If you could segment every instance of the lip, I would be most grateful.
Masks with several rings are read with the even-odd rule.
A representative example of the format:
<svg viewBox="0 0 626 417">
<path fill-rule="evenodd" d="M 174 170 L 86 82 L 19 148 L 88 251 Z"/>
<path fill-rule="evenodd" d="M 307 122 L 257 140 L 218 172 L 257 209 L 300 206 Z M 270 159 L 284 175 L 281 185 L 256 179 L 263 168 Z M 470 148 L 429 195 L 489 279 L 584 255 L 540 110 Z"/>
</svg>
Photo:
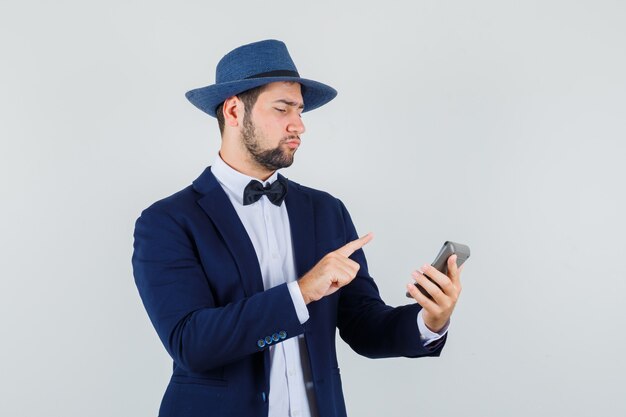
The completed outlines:
<svg viewBox="0 0 626 417">
<path fill-rule="evenodd" d="M 287 146 L 291 148 L 291 149 L 295 149 L 299 147 L 301 142 L 299 139 L 294 139 L 286 142 Z"/>
</svg>

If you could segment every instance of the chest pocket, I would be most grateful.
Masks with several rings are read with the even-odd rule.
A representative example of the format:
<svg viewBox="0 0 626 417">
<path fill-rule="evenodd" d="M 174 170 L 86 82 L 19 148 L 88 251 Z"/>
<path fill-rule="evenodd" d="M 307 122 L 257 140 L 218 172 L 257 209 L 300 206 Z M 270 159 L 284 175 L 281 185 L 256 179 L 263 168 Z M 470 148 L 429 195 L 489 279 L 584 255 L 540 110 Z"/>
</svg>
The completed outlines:
<svg viewBox="0 0 626 417">
<path fill-rule="evenodd" d="M 316 243 L 316 257 L 317 261 L 329 253 L 336 250 L 345 244 L 343 237 L 338 237 L 326 240 Z"/>
</svg>

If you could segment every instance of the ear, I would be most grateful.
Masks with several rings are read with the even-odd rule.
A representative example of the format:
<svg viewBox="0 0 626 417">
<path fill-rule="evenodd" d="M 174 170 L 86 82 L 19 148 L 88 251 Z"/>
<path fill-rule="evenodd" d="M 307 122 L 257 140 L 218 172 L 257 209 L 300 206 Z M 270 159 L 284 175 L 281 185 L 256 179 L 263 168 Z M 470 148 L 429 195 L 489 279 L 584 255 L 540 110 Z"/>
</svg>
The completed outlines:
<svg viewBox="0 0 626 417">
<path fill-rule="evenodd" d="M 236 96 L 232 96 L 224 101 L 223 110 L 224 121 L 226 126 L 236 127 L 242 122 L 244 114 L 244 105 L 242 101 Z"/>
</svg>

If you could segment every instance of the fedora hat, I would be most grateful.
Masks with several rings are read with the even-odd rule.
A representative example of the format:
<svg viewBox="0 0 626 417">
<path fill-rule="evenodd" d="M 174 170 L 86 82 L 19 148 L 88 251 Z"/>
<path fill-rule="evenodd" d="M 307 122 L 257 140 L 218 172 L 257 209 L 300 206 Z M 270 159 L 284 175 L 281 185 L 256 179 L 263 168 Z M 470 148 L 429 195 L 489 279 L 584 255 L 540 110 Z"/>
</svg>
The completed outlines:
<svg viewBox="0 0 626 417">
<path fill-rule="evenodd" d="M 238 47 L 227 54 L 219 61 L 216 70 L 216 80 L 215 84 L 191 90 L 186 93 L 187 99 L 198 108 L 211 116 L 216 117 L 216 108 L 228 98 L 253 88 L 273 82 L 282 81 L 289 81 L 301 84 L 304 103 L 304 112 L 312 110 L 329 102 L 337 95 L 337 91 L 331 87 L 317 81 L 301 78 L 290 56 L 286 46 L 283 42 L 276 40 L 265 40 Z"/>
</svg>

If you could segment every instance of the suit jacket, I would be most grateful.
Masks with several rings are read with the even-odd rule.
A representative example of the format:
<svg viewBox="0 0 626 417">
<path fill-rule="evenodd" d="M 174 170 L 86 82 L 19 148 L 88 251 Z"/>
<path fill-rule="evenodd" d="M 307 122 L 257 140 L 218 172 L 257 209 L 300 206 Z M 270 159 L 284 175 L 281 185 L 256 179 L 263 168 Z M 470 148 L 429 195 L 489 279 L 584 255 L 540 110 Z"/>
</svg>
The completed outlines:
<svg viewBox="0 0 626 417">
<path fill-rule="evenodd" d="M 190 186 L 144 210 L 136 223 L 133 262 L 135 281 L 150 319 L 173 362 L 173 373 L 160 407 L 160 417 L 231 416 L 267 416 L 269 385 L 269 345 L 305 333 L 320 417 L 345 416 L 346 412 L 335 348 L 336 327 L 344 340 L 359 354 L 373 358 L 397 356 L 438 356 L 445 342 L 445 337 L 433 346 L 424 347 L 418 334 L 416 319 L 420 306 L 415 304 L 393 308 L 384 304 L 374 281 L 369 275 L 363 250 L 356 251 L 351 258 L 361 265 L 354 281 L 332 295 L 307 305 L 310 317 L 306 323 L 300 325 L 286 283 L 264 291 L 260 269 L 253 246 L 234 208 L 208 167 Z M 348 212 L 339 200 L 326 193 L 289 181 L 285 202 L 288 213 L 298 276 L 304 275 L 327 253 L 358 237 Z"/>
</svg>

